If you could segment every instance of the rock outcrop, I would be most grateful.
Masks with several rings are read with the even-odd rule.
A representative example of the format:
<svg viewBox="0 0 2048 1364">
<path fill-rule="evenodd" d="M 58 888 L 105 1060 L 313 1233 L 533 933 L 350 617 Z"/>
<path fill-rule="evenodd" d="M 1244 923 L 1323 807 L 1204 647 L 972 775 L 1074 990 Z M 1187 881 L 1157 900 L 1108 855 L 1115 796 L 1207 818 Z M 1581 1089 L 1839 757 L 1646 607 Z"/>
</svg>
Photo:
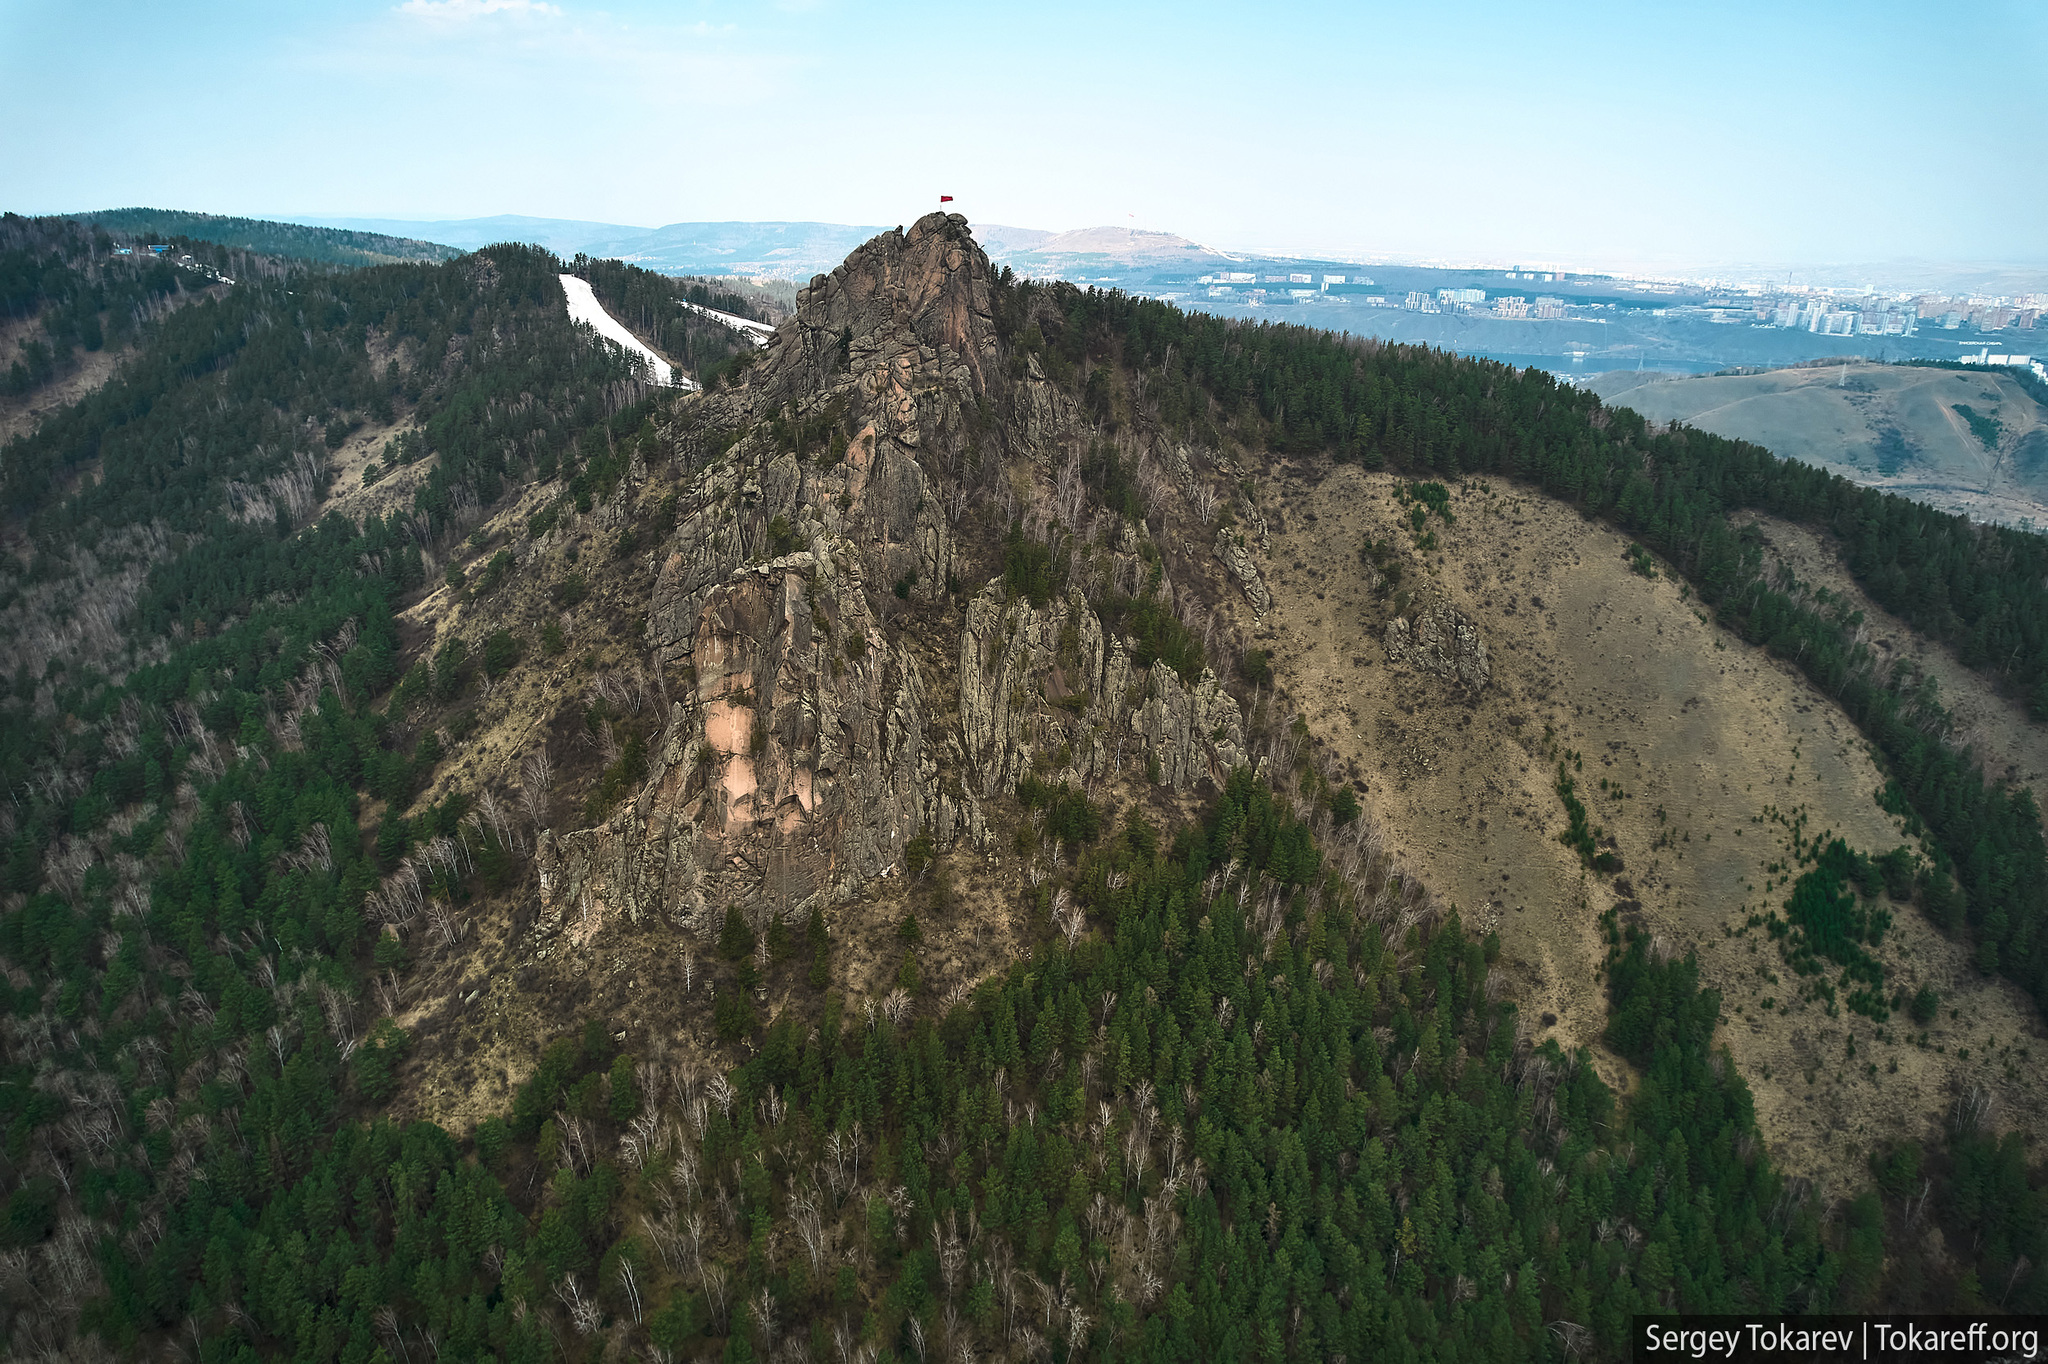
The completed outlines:
<svg viewBox="0 0 2048 1364">
<path fill-rule="evenodd" d="M 727 904 L 760 919 L 847 897 L 902 862 L 907 844 L 927 836 L 938 849 L 990 839 L 990 803 L 1008 798 L 1026 772 L 1086 787 L 1136 773 L 1183 791 L 1245 760 L 1240 709 L 1211 672 L 1187 682 L 1166 665 L 1138 666 L 1135 642 L 1116 637 L 1077 586 L 1039 606 L 996 579 L 956 609 L 940 601 L 959 584 L 955 524 L 973 497 L 1008 494 L 1017 469 L 1069 467 L 1092 429 L 1031 353 L 1007 363 L 994 325 L 989 264 L 959 217 L 935 214 L 865 244 L 831 275 L 816 277 L 738 387 L 681 400 L 661 433 L 682 469 L 673 532 L 661 548 L 644 640 L 672 698 L 643 789 L 600 826 L 546 836 L 540 846 L 541 923 L 583 941 L 609 918 L 657 919 L 697 933 L 714 932 Z M 1159 552 L 1145 527 L 1128 523 L 1089 549 L 1096 583 L 1158 582 Z M 1073 509 L 1055 526 L 1041 505 L 1035 524 L 1046 540 L 1083 533 Z M 1271 603 L 1248 555 L 1233 569 L 1260 611 Z M 958 630 L 956 645 L 933 640 L 932 622 Z M 915 630 L 891 619 L 917 611 Z"/>
<path fill-rule="evenodd" d="M 1184 791 L 1204 777 L 1217 778 L 1247 760 L 1242 710 L 1226 693 L 1212 671 L 1207 670 L 1192 684 L 1185 683 L 1171 668 L 1155 667 L 1149 673 L 1148 696 L 1137 722 L 1149 756 L 1158 759 L 1163 783 Z"/>
<path fill-rule="evenodd" d="M 971 239 L 964 216 L 935 213 L 922 218 L 907 231 L 885 232 L 861 246 L 829 274 L 815 276 L 800 296 L 795 314 L 779 328 L 769 359 L 751 385 L 772 404 L 827 391 L 849 370 L 877 377 L 874 389 L 906 403 L 895 416 L 909 416 L 916 408 L 911 380 L 921 370 L 969 393 L 988 393 L 996 377 L 999 346 L 993 321 L 992 280 L 985 255 Z"/>
<path fill-rule="evenodd" d="M 1210 671 L 1188 684 L 1167 665 L 1138 669 L 1125 642 L 1108 634 L 1078 591 L 1040 610 L 1023 601 L 1007 601 L 1000 584 L 990 584 L 969 606 L 961 643 L 959 712 L 965 755 L 984 799 L 1008 792 L 1028 770 L 1083 786 L 1145 768 L 1148 759 L 1157 759 L 1160 783 L 1182 792 L 1206 778 L 1217 782 L 1246 757 L 1242 711 Z"/>
<path fill-rule="evenodd" d="M 687 698 L 673 702 L 647 786 L 606 824 L 553 839 L 554 892 L 543 860 L 543 924 L 592 913 L 661 914 L 683 927 L 706 927 L 705 911 L 736 903 L 764 911 L 785 912 L 821 892 L 836 900 L 899 862 L 908 842 L 926 829 L 945 843 L 986 834 L 981 812 L 972 796 L 950 797 L 939 783 L 939 752 L 916 660 L 883 646 L 860 591 L 842 591 L 827 557 L 805 554 L 742 569 L 705 594 L 686 653 L 695 678 Z"/>
<path fill-rule="evenodd" d="M 1216 553 L 1230 574 L 1238 580 L 1247 600 L 1257 615 L 1262 616 L 1271 609 L 1272 601 L 1255 561 L 1248 549 L 1241 534 L 1228 527 L 1218 529 L 1215 544 Z"/>
<path fill-rule="evenodd" d="M 1444 602 L 1435 601 L 1416 613 L 1413 620 L 1397 616 L 1385 628 L 1383 643 L 1389 661 L 1410 666 L 1470 689 L 1482 689 L 1490 682 L 1491 670 L 1488 650 L 1474 622 Z"/>
</svg>

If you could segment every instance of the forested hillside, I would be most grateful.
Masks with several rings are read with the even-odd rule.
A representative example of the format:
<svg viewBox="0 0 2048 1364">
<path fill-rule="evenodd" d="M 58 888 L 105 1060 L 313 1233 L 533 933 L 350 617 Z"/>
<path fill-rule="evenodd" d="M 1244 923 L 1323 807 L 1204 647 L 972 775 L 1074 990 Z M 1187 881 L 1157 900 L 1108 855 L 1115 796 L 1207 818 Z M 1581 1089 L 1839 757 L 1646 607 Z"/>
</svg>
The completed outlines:
<svg viewBox="0 0 2048 1364">
<path fill-rule="evenodd" d="M 617 1053 L 601 1024 L 554 1043 L 510 1112 L 479 1127 L 471 1156 L 434 1127 L 344 1124 L 330 1145 L 312 1136 L 338 1097 L 311 1075 L 279 1077 L 276 1108 L 251 1101 L 242 1120 L 247 1151 L 225 1150 L 193 1182 L 146 1258 L 116 1280 L 95 1321 L 117 1341 L 213 1303 L 234 1304 L 232 1333 L 260 1349 L 349 1358 L 402 1334 L 462 1357 L 546 1358 L 555 1348 L 542 1314 L 558 1305 L 575 1337 L 641 1338 L 668 1355 L 767 1359 L 795 1344 L 822 1358 L 844 1345 L 901 1358 L 1004 1340 L 1061 1357 L 1228 1359 L 1372 1356 L 1390 1350 L 1473 1360 L 1623 1353 L 1631 1312 L 1850 1308 L 1878 1301 L 1885 1215 L 1875 1193 L 1858 1201 L 1841 1236 L 1824 1235 L 1821 1206 L 1761 1158 L 1742 1083 L 1709 1049 L 1718 1000 L 1698 993 L 1686 963 L 1657 960 L 1640 933 L 1615 942 L 1615 1045 L 1644 1067 L 1645 1084 L 1623 1107 L 1580 1060 L 1518 1042 L 1513 1005 L 1489 996 L 1489 946 L 1444 923 L 1426 938 L 1370 905 L 1356 903 L 1264 786 L 1240 772 L 1202 825 L 1165 837 L 1140 819 L 1108 831 L 1061 888 L 1037 891 L 1040 914 L 1073 922 L 967 1004 L 911 1022 L 896 1004 L 855 1017 L 828 996 L 816 1027 L 782 1015 L 748 1065 L 711 1077 Z"/>
<path fill-rule="evenodd" d="M 270 256 L 345 267 L 354 267 L 405 262 L 437 262 L 451 260 L 462 254 L 456 247 L 371 232 L 320 227 L 200 213 L 144 208 L 123 208 L 78 215 L 78 220 L 125 239 L 164 243 L 175 239 L 205 242 Z"/>
<path fill-rule="evenodd" d="M 613 353 L 582 340 L 563 313 L 557 263 L 544 253 L 515 246 L 432 269 L 406 265 L 339 274 L 237 262 L 238 283 L 204 288 L 175 310 L 151 305 L 205 282 L 153 258 L 110 255 L 109 244 L 67 224 L 9 219 L 8 306 L 41 319 L 51 338 L 105 344 L 110 336 L 140 352 L 99 390 L 0 451 L 0 498 L 18 551 L 4 561 L 8 683 L 0 763 L 15 797 L 1 811 L 10 1055 L 10 1245 L 48 1249 L 60 1213 L 75 1236 L 175 1213 L 187 1176 L 161 1177 L 172 1150 L 138 1146 L 153 1101 L 177 1122 L 195 1119 L 175 1147 L 195 1160 L 233 1127 L 219 1128 L 220 1105 L 192 1105 L 196 1048 L 235 1067 L 260 1048 L 267 1029 L 295 1038 L 288 1088 L 259 1101 L 318 1143 L 336 1115 L 311 1094 L 337 1095 L 384 1054 L 374 1035 L 358 1049 L 351 1017 L 376 963 L 361 910 L 378 859 L 403 856 L 412 833 L 374 851 L 356 822 L 367 792 L 402 801 L 435 764 L 368 703 L 397 677 L 395 610 L 440 552 L 536 464 L 568 474 L 631 428 L 647 393 Z M 412 423 L 404 444 L 433 467 L 404 515 L 313 523 L 327 490 L 323 454 L 363 422 Z M 417 837 L 445 834 L 464 813 L 460 801 L 420 822 Z M 37 1322 L 62 1334 L 70 1311 L 13 1318 L 17 1345 Z M 96 1283 L 92 1233 L 72 1261 Z M 59 1288 L 43 1275 L 16 1310 Z M 709 344 L 730 346 L 730 332 L 699 323 Z M 82 1134 L 108 1121 L 120 1142 Z"/>
<path fill-rule="evenodd" d="M 201 288 L 206 281 L 177 270 L 172 263 L 151 257 L 115 257 L 111 239 L 72 223 L 29 220 L 10 214 L 0 221 L 0 316 L 15 334 L 12 354 L 1 354 L 0 394 L 23 396 L 71 369 L 79 352 L 96 352 L 128 343 L 147 322 L 162 314 L 184 290 Z"/>
<path fill-rule="evenodd" d="M 1877 1303 L 2048 1311 L 2043 1174 L 1966 1093 L 1934 1147 L 1874 1138 L 1869 1188 L 1822 1191 L 1773 1169 L 1743 1080 L 1713 1040 L 1720 1000 L 1629 916 L 1606 919 L 1607 1044 L 1638 1081 L 1624 1098 L 1579 1054 L 1533 1045 L 1494 954 L 1373 843 L 1274 686 L 1286 660 L 1242 659 L 1189 624 L 1120 431 L 1324 450 L 1445 478 L 1482 470 L 1566 495 L 1668 554 L 1723 614 L 1823 678 L 1879 743 L 1944 853 L 1920 893 L 1983 942 L 1983 965 L 2044 991 L 2039 818 L 1948 750 L 1906 683 L 1876 671 L 1825 606 L 1763 581 L 1727 510 L 1763 504 L 1863 544 L 1860 575 L 2017 687 L 2044 681 L 2039 547 L 1955 526 L 1692 431 L 1654 432 L 1534 374 L 994 277 L 960 221 L 936 216 L 872 243 L 762 352 L 675 308 L 676 284 L 615 263 L 574 262 L 615 315 L 715 383 L 689 398 L 651 391 L 565 315 L 554 256 L 505 245 L 443 263 L 309 269 L 250 257 L 170 310 L 171 276 L 109 273 L 85 234 L 40 224 L 7 259 L 9 299 L 137 348 L 105 386 L 0 449 L 0 627 L 9 641 L 0 702 L 0 1116 L 0 1340 L 17 1353 L 339 1359 L 949 1359 L 1620 1358 L 1636 1310 L 1846 1310 Z M 783 747 L 839 743 L 827 705 L 844 710 L 848 769 L 884 748 L 956 759 L 974 706 L 1004 707 L 1034 746 L 987 792 L 939 782 L 953 824 L 904 828 L 877 874 L 762 917 L 722 900 L 685 936 L 668 906 L 611 905 L 664 945 L 655 993 L 704 1001 L 716 1033 L 662 1035 L 584 976 L 525 1052 L 511 1101 L 463 1131 L 405 1117 L 422 1036 L 397 1021 L 491 904 L 565 960 L 605 917 L 545 859 L 645 828 L 661 801 L 816 845 L 824 787 L 750 815 Z M 420 482 L 393 511 L 343 515 L 328 457 L 366 429 Z M 938 925 L 1017 935 L 1014 958 L 940 996 L 921 944 Z M 483 743 L 477 711 L 521 675 L 548 678 L 540 749 Z M 887 892 L 887 990 L 857 999 L 835 985 L 859 912 Z M 965 696 L 975 635 L 1038 621 L 1037 668 Z M 605 580 L 675 584 L 701 567 L 703 613 L 665 620 L 663 600 L 569 616 Z M 747 641 L 803 638 L 819 689 L 786 696 L 788 671 L 718 673 Z M 1148 694 L 1149 751 L 1109 765 L 1102 712 Z M 547 726 L 580 761 L 575 814 L 550 829 Z M 595 660 L 673 637 L 709 642 L 631 675 Z M 436 638 L 434 614 L 482 600 L 488 628 Z M 1233 753 L 1199 801 L 1187 754 Z M 923 426 L 883 451 L 876 432 L 923 402 Z M 545 600 L 545 630 L 517 639 L 503 622 Z M 842 797 L 858 813 L 897 799 L 893 789 Z"/>
<path fill-rule="evenodd" d="M 2024 697 L 2038 719 L 2048 720 L 2048 536 L 1974 524 L 1750 446 L 1679 426 L 1659 430 L 1543 373 L 1416 348 L 1347 341 L 1292 326 L 1234 324 L 1119 294 L 1053 286 L 1050 308 L 1038 305 L 1043 286 L 1022 282 L 1007 294 L 1020 353 L 1041 354 L 1057 373 L 1112 355 L 1142 374 L 1162 425 L 1212 440 L 1225 428 L 1283 450 L 1330 449 L 1339 457 L 1444 478 L 1487 473 L 1521 480 L 1616 524 L 1677 565 L 1727 623 L 1797 662 L 1879 745 L 1896 778 L 1896 798 L 1932 830 L 1939 855 L 1923 892 L 1934 914 L 1969 921 L 1986 971 L 2005 973 L 2048 1009 L 2048 867 L 2039 812 L 2029 791 L 1987 782 L 1971 758 L 1942 742 L 1942 718 L 1916 691 L 1917 678 L 1891 672 L 1857 636 L 1858 618 L 1788 581 L 1765 581 L 1757 548 L 1730 522 L 1729 512 L 1753 507 L 1835 535 L 1846 565 L 1876 600 Z M 1112 411 L 1109 367 L 1089 365 L 1087 399 L 1106 416 Z"/>
<path fill-rule="evenodd" d="M 730 332 L 720 335 L 706 328 L 702 318 L 677 307 L 678 300 L 755 320 L 776 320 L 762 301 L 741 296 L 711 282 L 665 277 L 625 263 L 579 255 L 569 264 L 572 271 L 588 281 L 606 310 L 681 368 L 702 382 L 715 384 L 725 365 L 741 351 Z"/>
</svg>

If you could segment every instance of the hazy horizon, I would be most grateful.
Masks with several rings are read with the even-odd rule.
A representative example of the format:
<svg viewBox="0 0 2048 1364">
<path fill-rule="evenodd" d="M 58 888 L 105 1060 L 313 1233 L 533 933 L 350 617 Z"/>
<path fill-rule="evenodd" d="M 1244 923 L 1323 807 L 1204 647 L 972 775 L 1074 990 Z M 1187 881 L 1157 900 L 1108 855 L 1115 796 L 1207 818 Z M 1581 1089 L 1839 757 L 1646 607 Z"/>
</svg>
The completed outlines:
<svg viewBox="0 0 2048 1364">
<path fill-rule="evenodd" d="M 757 6 L 706 1 L 687 14 L 632 0 L 602 10 L 565 0 L 358 0 L 314 11 L 212 0 L 161 24 L 40 0 L 0 3 L 0 108 L 16 132 L 0 150 L 0 174 L 19 212 L 150 203 L 226 214 L 452 220 L 506 212 L 627 224 L 696 221 L 907 222 L 947 192 L 971 219 L 1054 229 L 1113 224 L 1168 231 L 1227 250 L 1300 255 L 1526 261 L 1626 269 L 1747 262 L 2048 262 L 2048 178 L 2027 171 L 2048 99 L 2035 75 L 2048 48 L 2048 12 L 2014 3 L 1940 12 L 1910 6 L 1724 7 L 1710 16 L 1602 4 L 1558 12 L 1503 4 L 1438 16 L 1392 7 L 1293 5 L 1249 19 L 1222 7 L 1049 7 L 980 13 L 913 5 L 883 30 L 840 0 Z"/>
<path fill-rule="evenodd" d="M 1582 257 L 1568 259 L 1510 255 L 1447 257 L 1441 253 L 1359 252 L 1265 249 L 1226 242 L 1199 241 L 1169 227 L 1144 229 L 1183 237 L 1220 252 L 1247 257 L 1348 262 L 1370 266 L 1402 266 L 1459 269 L 1554 269 L 1586 274 L 1659 275 L 1698 280 L 1712 276 L 1737 285 L 1766 281 L 1824 288 L 1870 287 L 1887 292 L 1925 288 L 1958 288 L 1967 279 L 2009 272 L 2023 279 L 2004 283 L 2022 291 L 2048 289 L 2048 259 L 1969 260 L 1906 256 L 1874 261 L 1605 260 Z M 322 226 L 346 226 L 384 231 L 407 225 L 417 228 L 505 220 L 601 226 L 649 234 L 684 225 L 684 221 L 646 225 L 551 217 L 509 211 L 456 217 L 410 219 L 376 214 L 255 214 L 250 216 Z M 971 227 L 978 237 L 986 232 L 1026 230 L 1065 234 L 1118 225 L 1102 223 L 1061 226 L 973 221 Z M 880 232 L 885 226 L 794 219 L 835 227 L 869 227 Z M 688 221 L 707 224 L 793 220 L 726 219 Z M 919 213 L 955 206 L 927 205 Z"/>
</svg>

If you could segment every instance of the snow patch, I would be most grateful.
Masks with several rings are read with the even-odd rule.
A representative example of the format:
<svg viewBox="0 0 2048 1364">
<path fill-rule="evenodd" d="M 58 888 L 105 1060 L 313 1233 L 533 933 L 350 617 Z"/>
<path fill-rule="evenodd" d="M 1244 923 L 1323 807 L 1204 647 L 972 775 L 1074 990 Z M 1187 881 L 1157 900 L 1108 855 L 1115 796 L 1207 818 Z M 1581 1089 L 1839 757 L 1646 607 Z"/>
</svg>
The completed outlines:
<svg viewBox="0 0 2048 1364">
<path fill-rule="evenodd" d="M 775 328 L 771 325 L 685 301 L 682 306 L 686 309 L 740 332 L 756 347 L 766 346 L 775 333 Z"/>
<path fill-rule="evenodd" d="M 564 290 L 570 319 L 592 326 L 601 337 L 621 347 L 647 364 L 656 382 L 662 385 L 694 389 L 698 386 L 642 342 L 607 312 L 597 300 L 589 283 L 573 274 L 559 275 Z"/>
</svg>

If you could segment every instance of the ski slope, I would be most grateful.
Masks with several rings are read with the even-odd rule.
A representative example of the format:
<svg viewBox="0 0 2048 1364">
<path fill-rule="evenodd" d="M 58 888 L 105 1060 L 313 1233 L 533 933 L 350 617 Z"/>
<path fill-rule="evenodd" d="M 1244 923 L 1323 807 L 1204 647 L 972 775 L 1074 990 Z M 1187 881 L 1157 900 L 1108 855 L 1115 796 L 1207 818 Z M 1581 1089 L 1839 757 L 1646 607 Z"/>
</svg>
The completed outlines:
<svg viewBox="0 0 2048 1364">
<path fill-rule="evenodd" d="M 766 346 L 776 331 L 771 325 L 685 301 L 682 307 L 739 332 L 750 340 L 757 348 Z"/>
<path fill-rule="evenodd" d="M 648 365 L 656 382 L 662 385 L 696 389 L 698 385 L 643 343 L 605 310 L 597 300 L 589 283 L 575 275 L 563 273 L 559 278 L 564 289 L 570 319 L 591 325 L 600 336 L 644 360 Z"/>
</svg>

